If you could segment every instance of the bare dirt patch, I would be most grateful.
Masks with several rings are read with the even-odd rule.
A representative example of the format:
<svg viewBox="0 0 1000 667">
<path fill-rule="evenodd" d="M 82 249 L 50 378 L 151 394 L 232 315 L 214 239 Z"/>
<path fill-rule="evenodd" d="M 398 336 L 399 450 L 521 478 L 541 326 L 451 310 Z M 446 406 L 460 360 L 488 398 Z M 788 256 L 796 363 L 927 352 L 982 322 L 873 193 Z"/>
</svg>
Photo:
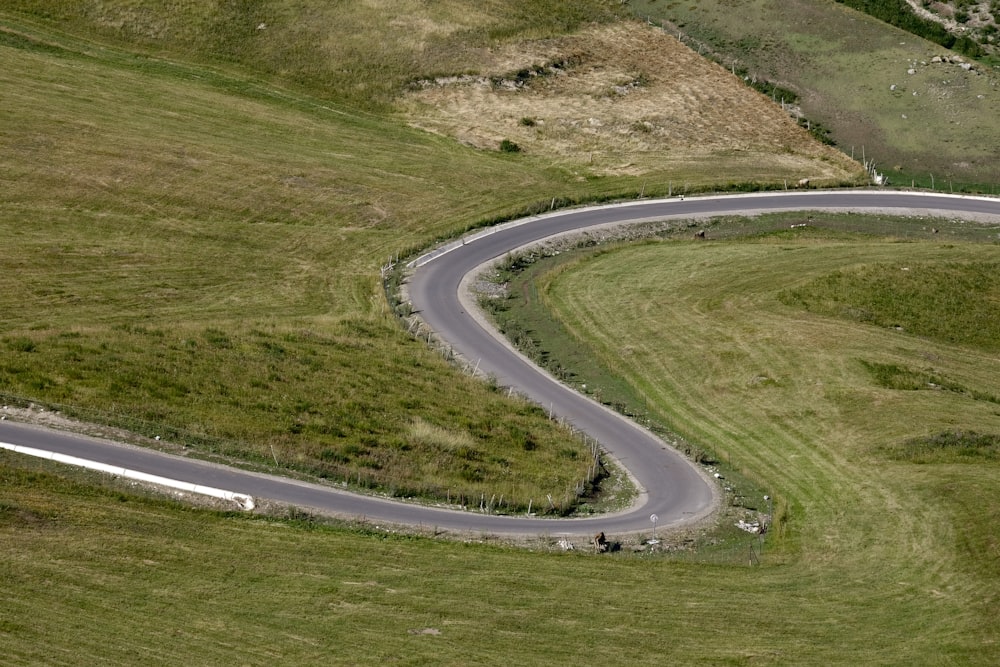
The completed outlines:
<svg viewBox="0 0 1000 667">
<path fill-rule="evenodd" d="M 484 53 L 477 74 L 429 79 L 416 83 L 401 102 L 411 124 L 482 149 L 497 150 L 505 138 L 530 155 L 549 158 L 564 166 L 599 175 L 639 175 L 722 158 L 726 163 L 764 172 L 798 173 L 811 179 L 844 180 L 856 174 L 859 166 L 837 151 L 816 141 L 775 103 L 751 89 L 729 71 L 706 60 L 658 28 L 639 23 L 592 27 L 571 36 L 512 45 Z"/>
</svg>

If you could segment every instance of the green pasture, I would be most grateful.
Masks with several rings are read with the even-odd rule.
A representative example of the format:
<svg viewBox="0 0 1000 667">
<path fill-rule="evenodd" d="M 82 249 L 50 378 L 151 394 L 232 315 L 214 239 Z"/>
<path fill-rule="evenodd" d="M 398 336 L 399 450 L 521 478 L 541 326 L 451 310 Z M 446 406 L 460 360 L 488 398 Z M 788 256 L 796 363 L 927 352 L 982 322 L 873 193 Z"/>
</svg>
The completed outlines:
<svg viewBox="0 0 1000 667">
<path fill-rule="evenodd" d="M 878 297 L 870 286 L 928 268 L 991 267 L 996 246 L 970 243 L 937 222 L 920 242 L 797 232 L 750 241 L 644 244 L 582 262 L 539 292 L 576 338 L 644 409 L 755 488 L 773 494 L 780 521 L 752 566 L 741 558 L 701 558 L 689 552 L 595 555 L 510 548 L 478 535 L 465 544 L 392 534 L 376 526 L 330 527 L 288 509 L 286 518 L 219 513 L 152 498 L 121 482 L 0 453 L 0 646 L 13 664 L 372 664 L 560 664 L 588 661 L 647 664 L 997 664 L 996 434 L 1000 431 L 995 347 L 970 339 L 944 341 L 894 312 L 862 322 L 830 307 L 844 291 Z M 770 173 L 748 174 L 742 164 L 664 167 L 664 183 L 574 175 L 530 155 L 477 150 L 407 127 L 392 114 L 392 99 L 412 78 L 461 71 L 480 48 L 615 18 L 620 3 L 539 0 L 514 3 L 46 2 L 15 0 L 0 8 L 0 390 L 4 404 L 40 403 L 86 421 L 117 426 L 191 453 L 401 494 L 454 500 L 504 494 L 513 509 L 547 494 L 562 500 L 587 467 L 586 449 L 538 409 L 469 378 L 400 328 L 380 284 L 380 266 L 469 227 L 562 203 L 661 193 L 685 183 L 753 189 L 780 184 Z M 961 127 L 934 130 L 977 165 L 989 162 L 995 96 L 977 106 L 972 79 L 950 98 Z M 702 553 L 726 549 L 733 526 L 697 528 Z M 997 181 L 987 169 L 954 182 Z M 971 142 L 964 129 L 985 122 L 986 134 Z M 744 223 L 729 221 L 711 229 L 721 236 Z M 989 281 L 974 310 L 996 296 Z M 953 154 L 929 142 L 928 158 Z"/>
<path fill-rule="evenodd" d="M 52 0 L 13 0 L 4 3 L 2 13 L 29 30 L 41 29 L 117 45 L 148 56 L 176 58 L 216 69 L 252 72 L 254 78 L 350 105 L 353 109 L 386 112 L 404 85 L 420 77 L 466 72 L 476 51 L 515 39 L 542 38 L 563 34 L 588 23 L 611 21 L 624 15 L 621 7 L 597 0 L 566 3 L 555 0 L 521 0 L 517 2 L 450 0 L 432 3 L 410 0 L 341 3 L 246 0 L 238 2 L 183 2 L 176 0 L 118 0 L 111 2 Z"/>
<path fill-rule="evenodd" d="M 607 556 L 507 547 L 481 535 L 459 544 L 391 533 L 373 525 L 331 528 L 292 511 L 287 519 L 215 513 L 142 496 L 87 473 L 52 475 L 60 468 L 3 454 L 0 530 L 17 548 L 0 557 L 0 576 L 10 594 L 0 612 L 0 634 L 12 660 L 17 663 L 230 661 L 359 664 L 393 661 L 405 664 L 548 664 L 595 660 L 616 664 L 994 664 L 999 657 L 994 611 L 1000 592 L 996 441 L 1000 426 L 995 348 L 916 331 L 934 315 L 884 324 L 821 309 L 826 302 L 875 303 L 878 294 L 906 294 L 918 267 L 944 267 L 974 280 L 980 266 L 995 259 L 996 245 L 962 238 L 968 223 L 941 224 L 937 236 L 916 220 L 914 237 L 849 233 L 845 228 L 869 222 L 842 217 L 843 228 L 829 231 L 815 214 L 812 227 L 787 230 L 788 218 L 745 227 L 734 221 L 708 225 L 710 241 L 691 241 L 687 232 L 662 241 L 599 249 L 537 279 L 536 295 L 558 315 L 577 350 L 589 350 L 643 399 L 653 415 L 774 496 L 783 518 L 766 537 L 759 560 L 708 561 L 625 551 Z M 894 386 L 876 371 L 887 366 L 931 374 L 970 391 L 928 385 Z M 966 304 L 978 313 L 995 311 L 995 286 Z M 940 299 L 963 288 L 960 283 L 938 285 Z M 576 377 L 601 387 L 603 376 Z M 913 449 L 935 455 L 906 458 Z"/>
<path fill-rule="evenodd" d="M 670 190 L 671 184 L 769 183 L 767 173 L 747 173 L 744 165 L 668 169 L 665 183 L 642 183 L 630 178 L 581 178 L 530 156 L 478 150 L 408 127 L 383 109 L 387 98 L 370 90 L 364 104 L 338 83 L 332 69 L 349 62 L 357 81 L 399 90 L 403 79 L 457 66 L 432 58 L 436 52 L 467 59 L 446 45 L 466 47 L 568 30 L 582 21 L 609 18 L 602 4 L 527 3 L 513 14 L 494 2 L 463 13 L 461 2 L 383 11 L 375 4 L 347 8 L 324 4 L 313 7 L 329 41 L 319 40 L 305 9 L 282 3 L 256 5 L 267 28 L 243 31 L 250 18 L 229 16 L 238 6 L 129 2 L 100 4 L 17 2 L 0 9 L 0 142 L 2 146 L 0 216 L 5 251 L 0 258 L 0 390 L 6 403 L 47 405 L 83 420 L 123 427 L 145 437 L 188 446 L 195 455 L 213 455 L 392 493 L 455 500 L 503 497 L 513 510 L 551 494 L 565 511 L 586 468 L 586 449 L 539 410 L 465 377 L 400 329 L 381 290 L 380 266 L 472 226 L 562 204 Z M 368 51 L 345 55 L 340 39 L 366 18 L 374 21 L 367 47 L 409 49 L 397 68 L 384 68 Z M 409 46 L 376 36 L 395 32 L 404 18 L 438 36 Z M 290 52 L 303 59 L 299 70 L 280 65 Z M 274 54 L 260 40 L 283 45 Z M 525 25 L 534 12 L 548 18 Z"/>
<path fill-rule="evenodd" d="M 977 224 L 882 220 L 872 217 L 811 215 L 806 228 L 788 229 L 806 216 L 771 216 L 738 224 L 746 238 L 733 238 L 738 222 L 708 225 L 709 242 L 688 240 L 691 232 L 637 245 L 604 248 L 546 260 L 512 283 L 513 306 L 502 315 L 521 322 L 548 363 L 599 399 L 676 432 L 685 445 L 722 461 L 775 497 L 776 506 L 786 508 L 770 537 L 787 572 L 821 567 L 847 589 L 864 580 L 869 591 L 855 590 L 858 605 L 883 604 L 886 623 L 900 622 L 910 612 L 890 600 L 911 585 L 928 598 L 911 612 L 927 628 L 955 621 L 950 611 L 938 617 L 933 599 L 962 599 L 971 625 L 944 633 L 991 649 L 997 630 L 985 611 L 997 601 L 997 505 L 988 497 L 1000 478 L 997 455 L 1000 420 L 996 322 L 999 287 L 994 279 L 997 231 Z M 944 639 L 918 663 L 948 662 L 952 644 Z M 854 631 L 841 627 L 848 644 Z"/>
<path fill-rule="evenodd" d="M 814 0 L 791 0 L 779 3 L 745 0 L 737 3 L 720 1 L 688 2 L 660 0 L 637 0 L 630 4 L 635 14 L 659 24 L 663 19 L 679 27 L 691 47 L 715 55 L 725 65 L 746 69 L 748 74 L 795 91 L 804 116 L 827 127 L 840 149 L 858 159 L 872 160 L 893 186 L 907 187 L 912 185 L 946 191 L 969 190 L 996 194 L 1000 185 L 1000 71 L 991 63 L 978 63 L 974 72 L 964 71 L 959 64 L 931 63 L 932 57 L 950 54 L 946 49 L 837 3 Z"/>
<path fill-rule="evenodd" d="M 550 494 L 562 501 L 583 475 L 587 450 L 535 408 L 464 376 L 401 329 L 388 309 L 378 278 L 381 264 L 477 222 L 509 216 L 557 192 L 572 197 L 607 196 L 633 187 L 628 181 L 575 182 L 527 158 L 477 152 L 397 123 L 274 87 L 245 75 L 164 58 L 141 56 L 6 14 L 0 34 L 0 119 L 3 255 L 0 259 L 0 387 L 5 403 L 41 402 L 87 421 L 106 423 L 213 454 L 406 495 L 459 500 L 502 495 L 514 509 Z"/>
</svg>

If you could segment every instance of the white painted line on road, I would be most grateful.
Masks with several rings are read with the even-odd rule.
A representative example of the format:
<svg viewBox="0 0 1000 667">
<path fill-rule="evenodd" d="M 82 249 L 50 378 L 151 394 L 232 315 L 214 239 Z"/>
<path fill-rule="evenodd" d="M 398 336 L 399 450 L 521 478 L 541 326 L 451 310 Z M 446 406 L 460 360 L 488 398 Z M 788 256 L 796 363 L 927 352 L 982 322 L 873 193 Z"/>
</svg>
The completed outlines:
<svg viewBox="0 0 1000 667">
<path fill-rule="evenodd" d="M 772 197 L 777 194 L 786 197 L 801 197 L 805 198 L 825 195 L 831 192 L 860 195 L 884 196 L 888 193 L 903 192 L 908 196 L 918 196 L 986 201 L 998 201 L 995 197 L 935 192 L 880 190 L 832 190 L 819 189 L 800 191 L 777 190 L 746 193 L 730 193 L 706 194 L 649 199 L 640 199 L 557 209 L 482 228 L 472 233 L 446 243 L 423 254 L 407 263 L 407 268 L 414 269 L 419 268 L 463 246 L 483 238 L 511 228 L 555 217 L 602 209 L 635 207 L 674 202 L 684 202 L 686 198 L 693 201 L 728 200 L 743 198 L 750 199 Z M 626 222 L 631 223 L 643 221 L 643 219 L 634 219 Z M 663 219 L 662 215 L 649 218 L 650 220 Z M 702 215 L 693 215 L 690 217 L 706 217 Z M 950 211 L 944 210 L 942 214 L 947 215 Z"/>
<path fill-rule="evenodd" d="M 140 481 L 235 502 L 245 510 L 250 511 L 255 508 L 255 502 L 250 495 L 195 484 L 167 478 L 59 453 L 2 442 L 0 442 L 0 447 L 14 452 L 98 471 Z"/>
</svg>

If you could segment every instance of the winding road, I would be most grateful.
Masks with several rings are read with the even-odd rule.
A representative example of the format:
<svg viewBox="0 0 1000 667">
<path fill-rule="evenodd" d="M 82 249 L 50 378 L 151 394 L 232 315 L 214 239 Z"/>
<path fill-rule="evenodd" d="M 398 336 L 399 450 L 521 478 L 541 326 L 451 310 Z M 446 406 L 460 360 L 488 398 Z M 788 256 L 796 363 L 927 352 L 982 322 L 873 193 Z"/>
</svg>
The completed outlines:
<svg viewBox="0 0 1000 667">
<path fill-rule="evenodd" d="M 597 227 L 670 219 L 797 210 L 844 210 L 958 217 L 1000 225 L 1000 199 L 888 191 L 812 191 L 665 199 L 559 211 L 490 228 L 439 248 L 415 260 L 408 290 L 412 306 L 438 337 L 486 375 L 541 404 L 558 417 L 597 440 L 605 451 L 627 469 L 642 492 L 633 507 L 618 514 L 566 519 L 494 515 L 457 511 L 354 494 L 334 488 L 256 473 L 126 445 L 7 421 L 0 422 L 0 442 L 21 445 L 244 494 L 348 518 L 362 518 L 373 523 L 419 525 L 444 531 L 507 535 L 581 536 L 603 531 L 612 535 L 650 530 L 650 515 L 656 514 L 658 527 L 677 525 L 709 515 L 719 499 L 718 483 L 642 427 L 562 385 L 516 352 L 495 330 L 488 326 L 468 295 L 468 285 L 481 268 L 515 250 L 552 237 Z"/>
</svg>

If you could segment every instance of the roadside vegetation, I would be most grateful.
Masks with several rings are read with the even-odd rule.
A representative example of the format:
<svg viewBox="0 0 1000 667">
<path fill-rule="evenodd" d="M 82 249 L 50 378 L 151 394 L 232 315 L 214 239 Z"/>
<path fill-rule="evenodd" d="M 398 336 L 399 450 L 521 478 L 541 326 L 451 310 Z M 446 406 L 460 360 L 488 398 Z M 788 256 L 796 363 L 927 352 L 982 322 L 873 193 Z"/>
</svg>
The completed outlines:
<svg viewBox="0 0 1000 667">
<path fill-rule="evenodd" d="M 35 405 L 135 433 L 140 442 L 375 491 L 477 508 L 495 497 L 500 511 L 571 512 L 581 500 L 575 493 L 589 468 L 589 448 L 535 407 L 473 380 L 400 329 L 382 290 L 379 268 L 465 228 L 560 204 L 670 191 L 739 183 L 779 187 L 763 160 L 691 167 L 662 158 L 657 166 L 663 179 L 646 186 L 634 176 L 567 170 L 545 154 L 473 148 L 408 126 L 388 109 L 417 77 L 477 67 L 486 48 L 548 37 L 614 18 L 603 3 L 530 3 L 511 13 L 502 2 L 463 12 L 464 2 L 394 8 L 316 4 L 316 16 L 288 4 L 105 3 L 101 4 L 16 2 L 0 11 L 0 129 L 5 155 L 0 174 L 5 185 L 0 217 L 6 249 L 0 261 L 0 391 L 4 404 Z M 828 174 L 835 181 L 857 177 L 857 165 L 832 166 L 795 127 L 770 149 L 776 165 L 799 150 L 787 176 Z M 717 118 L 699 131 L 710 135 L 723 121 Z M 417 41 L 392 39 L 402 31 Z"/>
<path fill-rule="evenodd" d="M 543 664 L 596 660 L 642 664 L 711 664 L 761 661 L 792 664 L 995 664 L 999 657 L 993 610 L 998 593 L 996 434 L 1000 433 L 996 404 L 951 392 L 884 387 L 860 361 L 927 368 L 986 393 L 1000 393 L 993 352 L 784 305 L 777 295 L 839 271 L 894 262 L 975 265 L 993 254 L 992 244 L 969 242 L 988 231 L 970 224 L 810 216 L 718 221 L 665 234 L 663 241 L 623 246 L 603 244 L 582 256 L 560 253 L 568 268 L 540 274 L 533 294 L 558 310 L 571 340 L 544 342 L 551 354 L 592 351 L 606 373 L 576 377 L 603 392 L 613 372 L 655 417 L 756 481 L 787 511 L 781 529 L 767 533 L 759 560 L 689 561 L 683 551 L 621 553 L 598 557 L 577 552 L 552 553 L 544 540 L 532 549 L 511 548 L 477 535 L 464 545 L 394 532 L 369 524 L 334 528 L 292 508 L 284 518 L 221 513 L 165 502 L 88 473 L 0 454 L 0 537 L 18 545 L 0 560 L 0 576 L 10 594 L 0 616 L 5 648 L 14 661 L 175 664 L 185 660 L 367 664 L 397 659 L 415 664 L 474 661 Z M 690 241 L 695 229 L 706 229 L 708 241 Z M 914 236 L 901 243 L 897 232 L 908 227 Z"/>
<path fill-rule="evenodd" d="M 471 378 L 403 331 L 383 292 L 380 268 L 466 228 L 570 203 L 721 189 L 780 188 L 803 176 L 824 184 L 864 182 L 859 166 L 814 141 L 756 93 L 730 80 L 658 32 L 624 43 L 632 63 L 654 45 L 663 70 L 605 68 L 623 5 L 599 1 L 290 3 L 85 2 L 14 0 L 0 8 L 0 233 L 0 389 L 4 406 L 34 406 L 130 432 L 145 445 L 366 489 L 476 508 L 476 498 L 505 497 L 510 512 L 549 494 L 562 514 L 582 501 L 570 492 L 590 464 L 586 446 L 536 408 Z M 782 304 L 761 260 L 798 272 L 783 290 L 843 269 L 844 256 L 879 262 L 988 264 L 978 246 L 885 243 L 798 233 L 752 243 L 675 245 L 665 264 L 658 245 L 633 251 L 639 273 L 652 263 L 658 271 L 624 306 L 657 303 L 657 323 L 619 334 L 618 357 L 597 356 L 651 416 L 726 469 L 727 483 L 773 495 L 776 530 L 747 555 L 732 526 L 699 527 L 658 551 L 607 556 L 515 550 L 475 535 L 465 545 L 391 532 L 375 525 L 331 526 L 294 508 L 273 508 L 274 516 L 229 514 L 164 500 L 126 483 L 0 452 L 0 583 L 0 643 L 13 663 L 472 663 L 554 664 L 581 661 L 645 663 L 1000 663 L 992 614 L 997 596 L 995 439 L 995 362 L 978 348 L 930 341 L 932 360 L 908 334 Z M 455 134 L 469 101 L 421 115 L 414 97 L 424 82 L 466 75 L 501 81 L 484 92 L 483 110 L 509 91 L 510 117 L 467 138 Z M 591 85 L 556 143 L 541 84 L 506 91 L 504 82 L 573 54 L 587 56 L 573 70 Z M 631 115 L 622 154 L 580 149 L 606 125 L 594 109 L 633 115 L 632 99 L 693 114 L 698 122 L 684 124 Z M 676 376 L 661 364 L 658 347 L 640 375 L 633 365 L 647 343 L 678 341 Z M 824 365 L 764 334 L 774 313 L 804 351 L 816 348 Z M 961 128 L 998 115 L 955 93 Z M 738 395 L 774 398 L 760 412 L 715 412 Z M 861 332 L 870 339 L 848 359 L 828 344 Z M 503 63 L 504 54 L 550 49 L 560 58 Z M 913 375 L 942 385 L 941 391 L 884 386 Z M 694 298 L 695 313 L 756 316 L 749 324 L 683 315 Z M 990 143 L 979 134 L 969 164 L 991 164 Z M 590 347 L 601 352 L 602 336 L 567 318 Z M 726 346 L 733 336 L 756 333 L 763 348 Z M 610 309 L 605 290 L 627 269 L 618 266 L 592 300 Z M 689 284 L 665 270 L 686 266 Z"/>
<path fill-rule="evenodd" d="M 956 620 L 925 596 L 962 599 L 970 612 L 964 641 L 991 646 L 997 632 L 986 611 L 997 597 L 996 503 L 978 496 L 1000 480 L 996 446 L 1000 435 L 998 333 L 988 326 L 974 331 L 947 305 L 955 300 L 974 321 L 996 320 L 999 287 L 982 273 L 995 255 L 997 229 L 966 223 L 886 220 L 869 216 L 766 216 L 745 222 L 721 221 L 701 226 L 710 241 L 691 241 L 692 228 L 663 229 L 660 241 L 624 245 L 614 242 L 523 263 L 529 269 L 505 277 L 509 292 L 501 315 L 529 340 L 536 355 L 571 382 L 611 406 L 633 415 L 685 446 L 734 469 L 774 497 L 775 506 L 789 509 L 767 537 L 772 559 L 779 552 L 791 571 L 823 562 L 839 593 L 856 596 L 860 604 L 886 604 L 885 614 L 897 623 L 910 614 L 932 634 Z M 928 664 L 949 659 L 951 647 L 941 644 L 919 660 Z M 919 270 L 948 277 L 924 282 Z M 865 590 L 847 591 L 863 580 Z M 985 655 L 970 660 L 988 665 Z"/>
</svg>

